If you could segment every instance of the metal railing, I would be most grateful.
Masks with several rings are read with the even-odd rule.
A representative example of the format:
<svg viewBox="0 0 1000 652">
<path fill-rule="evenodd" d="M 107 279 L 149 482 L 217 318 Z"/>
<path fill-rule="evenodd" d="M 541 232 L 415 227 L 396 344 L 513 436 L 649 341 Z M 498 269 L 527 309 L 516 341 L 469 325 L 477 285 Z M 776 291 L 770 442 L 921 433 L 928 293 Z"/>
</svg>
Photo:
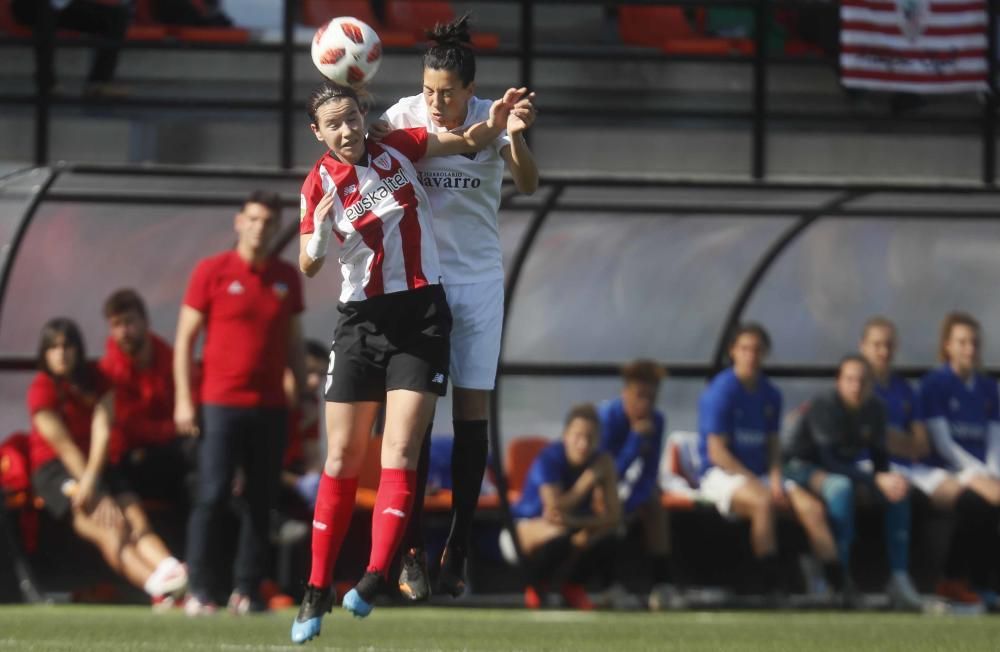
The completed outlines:
<svg viewBox="0 0 1000 652">
<path fill-rule="evenodd" d="M 615 109 L 615 116 L 638 116 L 665 120 L 693 119 L 721 122 L 748 122 L 751 136 L 749 171 L 753 179 L 768 178 L 768 123 L 776 121 L 791 123 L 808 121 L 829 124 L 857 121 L 864 123 L 936 124 L 944 128 L 968 130 L 971 126 L 966 118 L 931 115 L 856 115 L 840 112 L 776 111 L 769 106 L 767 87 L 771 66 L 778 63 L 830 67 L 837 62 L 817 56 L 789 57 L 768 51 L 769 16 L 776 7 L 813 7 L 825 4 L 816 0 L 610 0 L 490 0 L 482 4 L 510 4 L 518 8 L 518 44 L 478 53 L 481 58 L 517 59 L 520 84 L 532 88 L 538 61 L 555 59 L 576 60 L 682 62 L 711 62 L 752 66 L 752 101 L 749 110 L 718 109 L 704 110 L 653 108 Z M 611 7 L 626 5 L 666 5 L 686 7 L 736 7 L 753 11 L 755 51 L 750 55 L 713 56 L 701 55 L 671 55 L 640 48 L 577 47 L 545 46 L 536 42 L 536 5 L 578 5 L 582 3 Z M 275 44 L 256 43 L 230 44 L 166 42 L 125 42 L 123 49 L 231 51 L 273 53 L 281 58 L 277 100 L 184 98 L 160 99 L 138 97 L 100 100 L 52 95 L 39 84 L 32 94 L 0 96 L 0 104 L 34 106 L 34 160 L 37 166 L 49 164 L 50 153 L 51 112 L 54 105 L 94 104 L 98 106 L 187 111 L 202 109 L 213 110 L 272 111 L 277 114 L 279 127 L 277 166 L 290 170 L 294 160 L 293 122 L 295 115 L 295 56 L 309 49 L 294 42 L 297 0 L 283 0 L 282 41 Z M 984 98 L 979 127 L 981 157 L 980 180 L 991 185 L 996 181 L 997 99 L 997 7 L 999 0 L 987 0 L 989 23 L 988 35 L 989 89 Z M 560 117 L 596 115 L 593 107 L 545 104 L 545 115 Z M 51 34 L 37 34 L 36 38 L 63 46 L 81 47 L 94 44 L 93 38 L 57 42 Z M 31 39 L 8 38 L 0 40 L 1 47 L 25 47 L 33 44 Z M 414 48 L 385 48 L 388 54 L 415 53 Z"/>
</svg>

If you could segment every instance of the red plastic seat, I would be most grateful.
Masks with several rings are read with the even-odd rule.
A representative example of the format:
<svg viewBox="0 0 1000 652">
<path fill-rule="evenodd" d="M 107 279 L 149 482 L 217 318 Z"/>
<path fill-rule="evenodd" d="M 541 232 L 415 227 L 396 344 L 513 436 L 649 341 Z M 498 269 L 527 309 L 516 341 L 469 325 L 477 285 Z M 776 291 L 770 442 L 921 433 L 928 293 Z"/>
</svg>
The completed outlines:
<svg viewBox="0 0 1000 652">
<path fill-rule="evenodd" d="M 505 459 L 505 472 L 507 477 L 509 501 L 513 503 L 518 499 L 529 470 L 532 464 L 539 454 L 552 440 L 544 437 L 536 436 L 520 436 L 508 443 Z"/>
<path fill-rule="evenodd" d="M 434 1 L 386 0 L 386 26 L 391 29 L 399 31 L 409 31 L 417 39 L 423 41 L 426 37 L 426 32 L 439 23 L 444 24 L 455 20 L 456 14 L 450 1 Z M 480 49 L 495 49 L 499 44 L 499 38 L 497 34 L 478 32 L 471 35 L 472 45 Z"/>
<path fill-rule="evenodd" d="M 626 44 L 657 48 L 669 54 L 712 55 L 751 54 L 754 48 L 752 40 L 712 37 L 704 35 L 704 10 L 698 10 L 694 16 L 694 25 L 688 18 L 683 8 L 679 7 L 625 5 L 619 8 L 619 37 Z"/>
<path fill-rule="evenodd" d="M 380 23 L 374 13 L 368 0 L 303 0 L 302 7 L 302 16 L 305 24 L 314 26 L 318 26 L 336 17 L 349 16 L 366 23 L 376 30 L 384 46 L 389 47 L 413 47 L 418 42 L 410 30 L 400 30 L 385 26 Z"/>
</svg>

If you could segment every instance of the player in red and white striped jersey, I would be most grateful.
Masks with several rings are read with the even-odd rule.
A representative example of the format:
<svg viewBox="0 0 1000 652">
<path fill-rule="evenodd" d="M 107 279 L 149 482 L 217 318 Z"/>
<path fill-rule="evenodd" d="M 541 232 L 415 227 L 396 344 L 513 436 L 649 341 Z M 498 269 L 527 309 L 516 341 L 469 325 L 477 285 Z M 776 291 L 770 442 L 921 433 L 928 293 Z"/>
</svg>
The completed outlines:
<svg viewBox="0 0 1000 652">
<path fill-rule="evenodd" d="M 365 137 L 364 114 L 354 90 L 325 82 L 311 95 L 309 107 L 314 135 L 330 149 L 309 173 L 302 190 L 300 269 L 311 278 L 323 267 L 331 233 L 340 241 L 342 292 L 325 390 L 328 452 L 314 510 L 311 573 L 303 601 L 291 631 L 292 642 L 303 643 L 319 634 L 322 616 L 333 607 L 332 570 L 351 519 L 361 464 L 379 406 L 385 400 L 386 414 L 381 455 L 382 471 L 373 514 L 371 555 L 364 577 L 344 598 L 343 607 L 358 617 L 368 616 L 405 528 L 413 504 L 418 454 L 437 396 L 444 394 L 447 384 L 451 316 L 440 281 L 439 261 L 430 224 L 430 208 L 412 163 L 420 158 L 476 151 L 497 139 L 524 89 L 510 89 L 491 108 L 488 118 L 459 133 L 429 133 L 423 128 L 395 131 L 377 144 Z"/>
</svg>

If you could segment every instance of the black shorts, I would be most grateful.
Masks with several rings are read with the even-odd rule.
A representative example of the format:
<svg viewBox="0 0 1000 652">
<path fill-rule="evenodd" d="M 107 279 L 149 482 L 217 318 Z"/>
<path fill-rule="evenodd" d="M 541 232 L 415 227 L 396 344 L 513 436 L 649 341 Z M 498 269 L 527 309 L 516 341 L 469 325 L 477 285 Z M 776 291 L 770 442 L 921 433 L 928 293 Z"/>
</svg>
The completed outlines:
<svg viewBox="0 0 1000 652">
<path fill-rule="evenodd" d="M 61 520 L 69 514 L 71 507 L 71 500 L 66 491 L 66 484 L 75 481 L 60 460 L 54 459 L 44 464 L 32 473 L 31 479 L 33 492 L 44 500 L 46 510 L 54 517 Z M 116 496 L 130 492 L 129 488 L 120 474 L 111 469 L 106 469 L 102 475 L 98 491 L 105 494 Z"/>
<path fill-rule="evenodd" d="M 442 285 L 434 285 L 419 289 L 377 296 L 361 301 L 338 304 L 339 317 L 330 359 L 325 397 L 329 402 L 383 401 L 387 391 L 399 389 L 445 394 L 448 382 L 450 338 L 452 319 Z"/>
</svg>

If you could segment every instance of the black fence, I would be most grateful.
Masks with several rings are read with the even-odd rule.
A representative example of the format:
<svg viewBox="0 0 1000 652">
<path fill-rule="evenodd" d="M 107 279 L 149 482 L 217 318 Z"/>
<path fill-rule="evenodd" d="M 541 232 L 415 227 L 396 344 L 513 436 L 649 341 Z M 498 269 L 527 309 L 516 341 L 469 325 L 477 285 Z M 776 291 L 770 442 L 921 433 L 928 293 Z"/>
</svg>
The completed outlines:
<svg viewBox="0 0 1000 652">
<path fill-rule="evenodd" d="M 575 60 L 685 62 L 714 62 L 752 67 L 752 105 L 748 110 L 724 109 L 705 110 L 640 108 L 616 110 L 615 115 L 667 121 L 688 119 L 747 124 L 751 133 L 750 172 L 754 180 L 768 177 L 767 147 L 769 123 L 841 124 L 862 121 L 867 125 L 890 122 L 930 125 L 945 131 L 974 129 L 967 117 L 910 114 L 858 116 L 836 111 L 782 111 L 769 107 L 767 89 L 769 72 L 775 63 L 831 68 L 837 66 L 837 60 L 822 56 L 789 56 L 768 51 L 769 18 L 776 8 L 831 7 L 830 3 L 819 0 L 675 0 L 667 2 L 652 0 L 614 0 L 603 2 L 592 0 L 489 0 L 488 4 L 508 4 L 517 12 L 519 24 L 517 45 L 507 44 L 478 54 L 483 58 L 515 59 L 518 63 L 520 84 L 532 88 L 537 62 L 556 59 Z M 710 55 L 676 55 L 643 48 L 583 46 L 553 46 L 537 42 L 535 7 L 564 5 L 568 10 L 581 4 L 599 5 L 611 8 L 626 5 L 665 5 L 687 7 L 730 7 L 751 10 L 755 15 L 754 54 Z M 174 42 L 126 42 L 123 48 L 159 50 L 211 50 L 270 53 L 280 58 L 279 100 L 182 98 L 161 99 L 141 98 L 91 99 L 53 95 L 40 84 L 33 93 L 0 95 L 0 104 L 34 107 L 34 161 L 38 166 L 49 163 L 51 114 L 54 106 L 84 104 L 142 109 L 189 111 L 196 109 L 275 112 L 280 129 L 275 164 L 287 170 L 293 166 L 293 123 L 296 112 L 294 56 L 307 52 L 307 46 L 295 44 L 294 33 L 298 1 L 283 0 L 282 42 L 273 44 L 257 43 L 233 44 Z M 983 99 L 979 128 L 981 156 L 980 180 L 991 185 L 996 181 L 997 99 L 997 0 L 987 0 L 989 19 L 989 90 Z M 560 116 L 594 115 L 594 109 L 568 105 L 545 105 L 545 115 Z M 95 44 L 94 40 L 57 41 L 52 33 L 37 32 L 34 40 L 64 47 L 83 47 Z M 30 48 L 37 44 L 30 39 L 0 38 L 0 48 Z M 385 48 L 388 54 L 415 53 L 413 48 Z M 52 66 L 52 56 L 38 56 L 37 65 Z"/>
</svg>

